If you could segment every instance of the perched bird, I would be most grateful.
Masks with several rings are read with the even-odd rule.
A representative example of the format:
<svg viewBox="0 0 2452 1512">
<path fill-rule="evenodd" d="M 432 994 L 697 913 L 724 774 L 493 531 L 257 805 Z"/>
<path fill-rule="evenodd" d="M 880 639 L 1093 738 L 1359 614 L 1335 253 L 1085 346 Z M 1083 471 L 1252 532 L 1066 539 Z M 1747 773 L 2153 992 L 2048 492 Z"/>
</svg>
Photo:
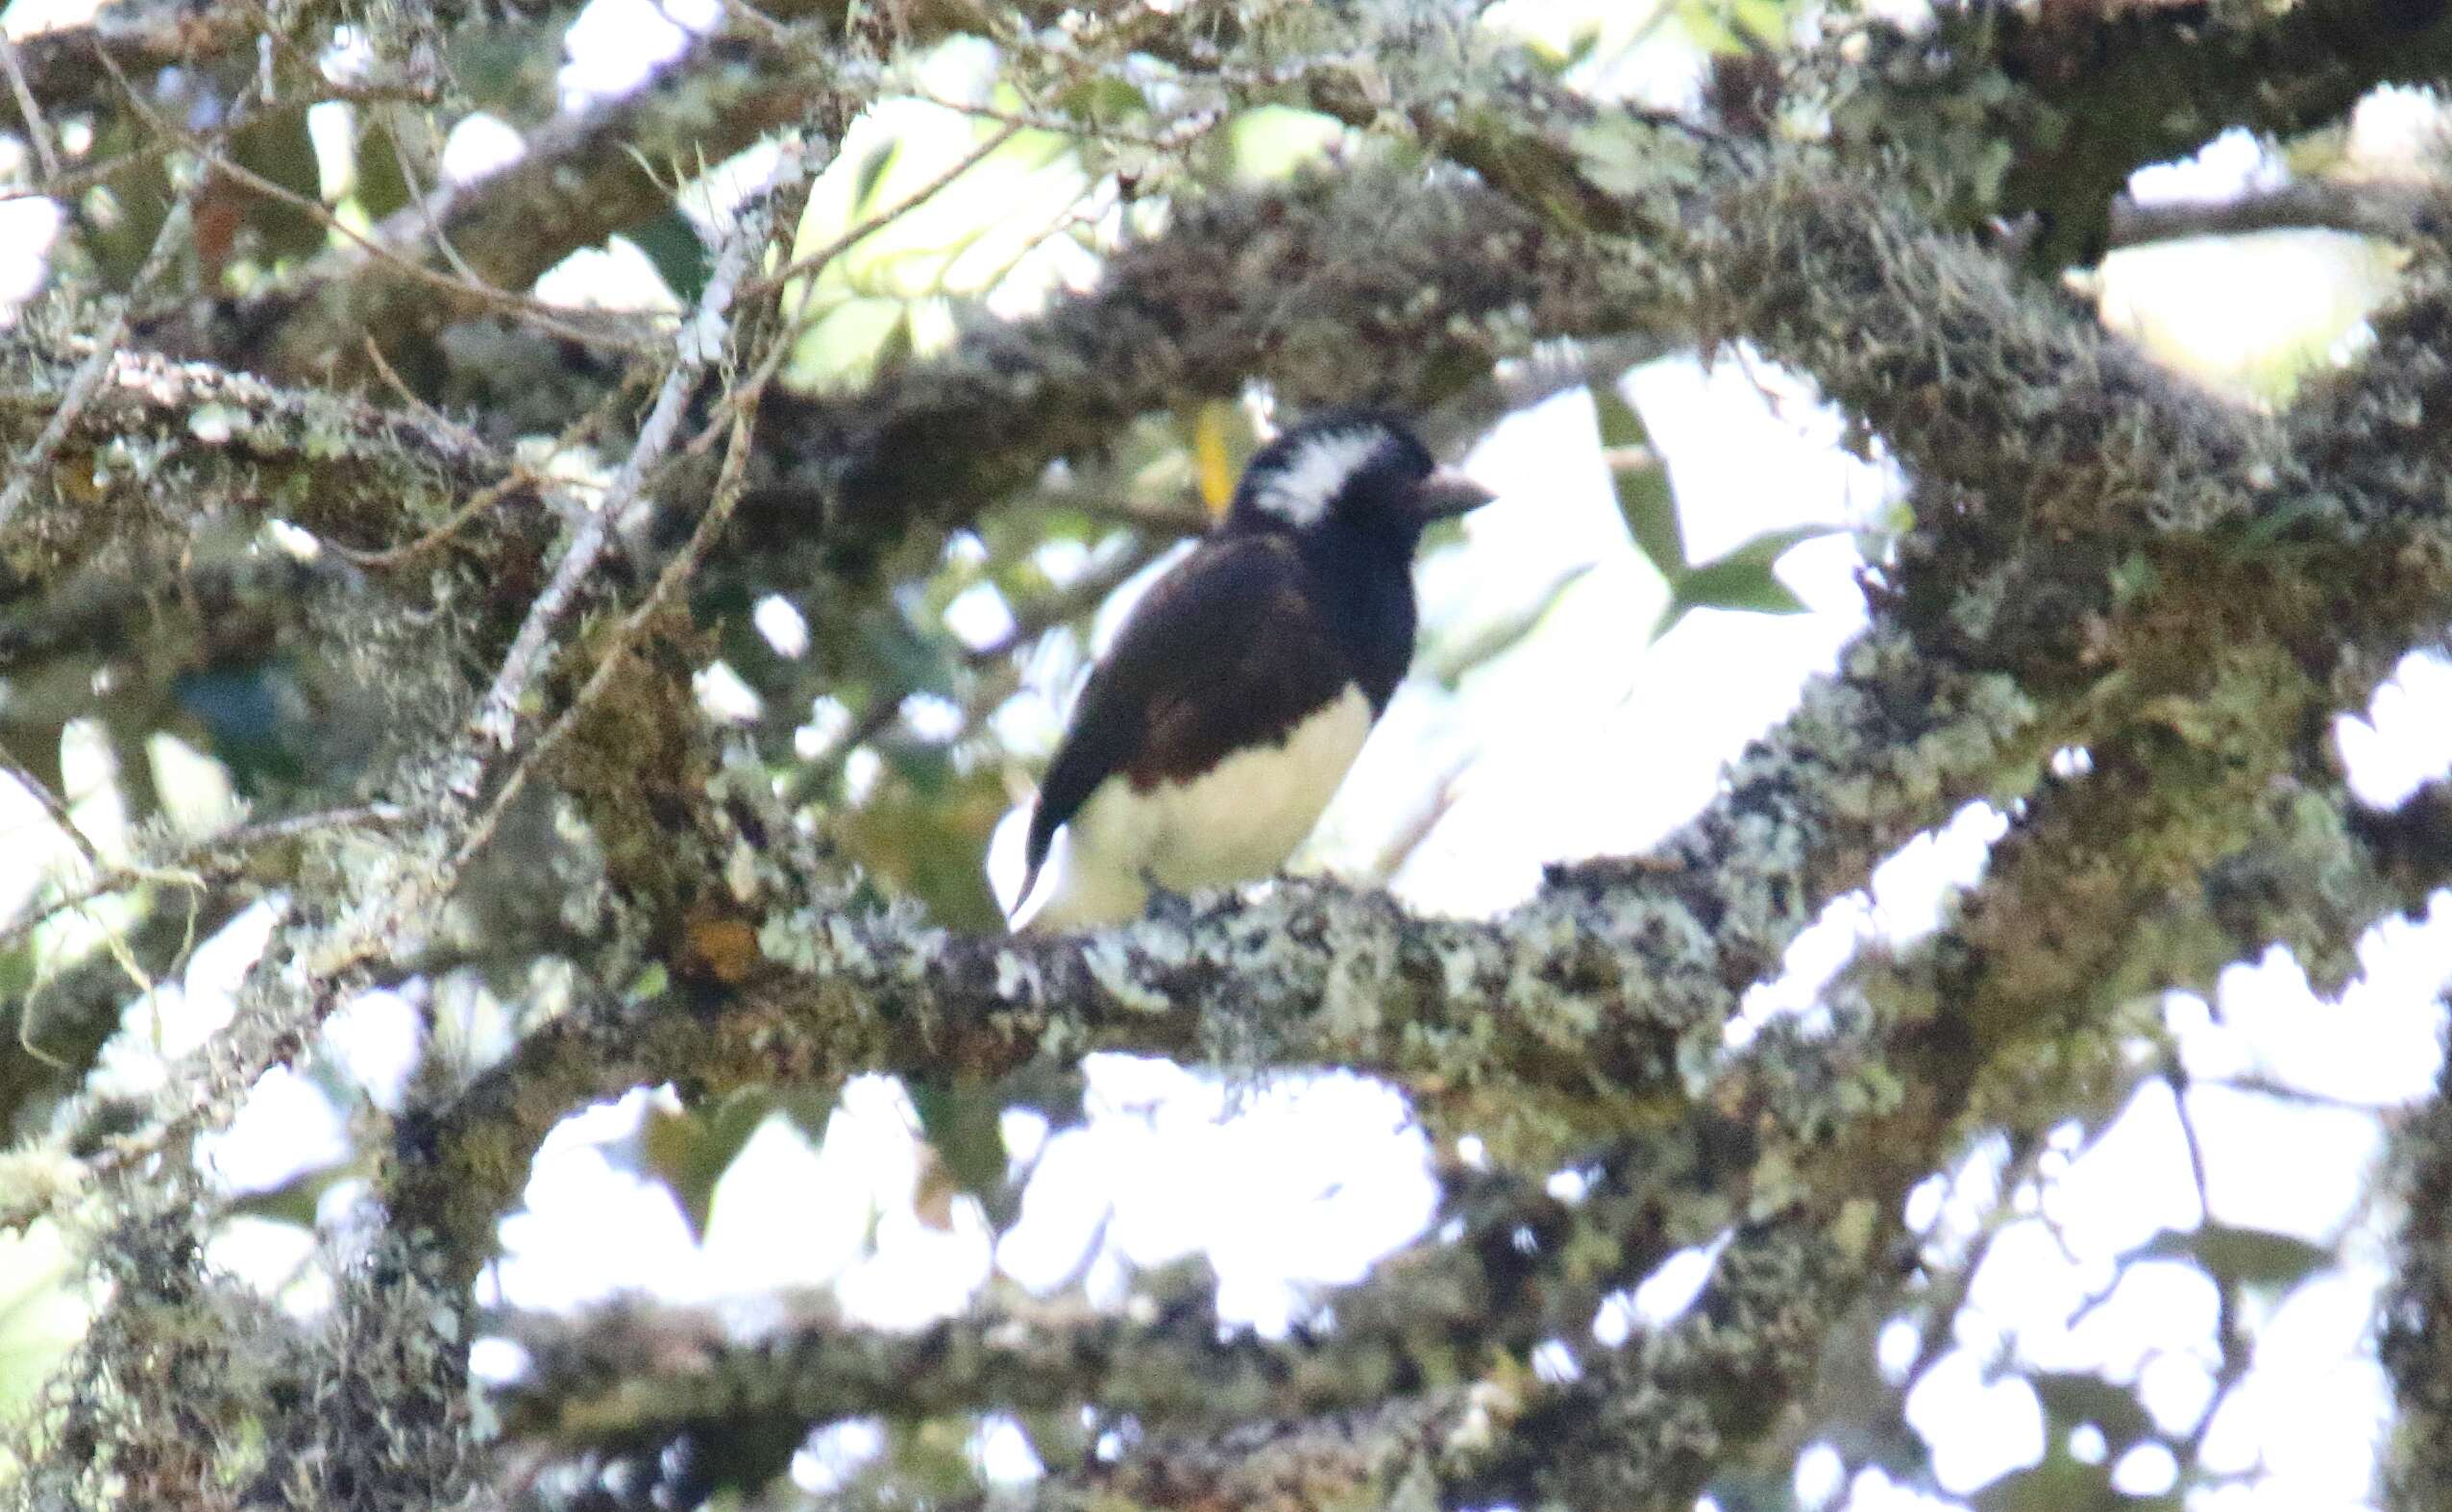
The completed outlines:
<svg viewBox="0 0 2452 1512">
<path fill-rule="evenodd" d="M 1410 665 L 1417 625 L 1410 559 L 1427 525 L 1484 504 L 1491 493 L 1435 462 L 1421 442 L 1399 422 L 1381 414 L 1343 411 L 1288 429 L 1252 458 L 1220 526 L 1148 590 L 1089 678 L 1031 814 L 1013 929 L 1043 932 L 1139 917 L 1154 886 L 1176 893 L 1266 877 L 1280 867 L 1313 826 Z"/>
</svg>

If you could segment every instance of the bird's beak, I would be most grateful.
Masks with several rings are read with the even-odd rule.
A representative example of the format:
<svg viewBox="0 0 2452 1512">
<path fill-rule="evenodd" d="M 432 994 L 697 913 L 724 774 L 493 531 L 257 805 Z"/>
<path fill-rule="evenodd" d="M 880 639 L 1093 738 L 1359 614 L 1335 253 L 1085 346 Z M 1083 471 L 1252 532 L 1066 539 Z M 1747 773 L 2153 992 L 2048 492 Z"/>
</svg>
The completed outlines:
<svg viewBox="0 0 2452 1512">
<path fill-rule="evenodd" d="M 1416 486 L 1413 495 L 1415 513 L 1425 521 L 1436 521 L 1462 515 L 1490 501 L 1496 497 L 1491 491 L 1473 481 L 1456 469 L 1441 466 Z"/>
</svg>

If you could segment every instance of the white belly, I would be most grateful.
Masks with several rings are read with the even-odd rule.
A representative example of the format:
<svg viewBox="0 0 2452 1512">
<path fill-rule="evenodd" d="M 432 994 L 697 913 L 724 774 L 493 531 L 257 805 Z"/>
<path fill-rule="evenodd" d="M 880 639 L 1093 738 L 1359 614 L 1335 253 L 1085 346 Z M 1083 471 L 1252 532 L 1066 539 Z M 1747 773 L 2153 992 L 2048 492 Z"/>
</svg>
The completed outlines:
<svg viewBox="0 0 2452 1512">
<path fill-rule="evenodd" d="M 1294 727 L 1280 744 L 1237 752 L 1193 781 L 1137 792 L 1121 774 L 1102 781 L 1059 835 L 1042 882 L 1015 915 L 1015 929 L 1052 930 L 1138 917 L 1145 903 L 1144 875 L 1170 891 L 1187 892 L 1263 878 L 1277 871 L 1314 826 L 1369 733 L 1374 712 L 1359 688 L 1349 685 L 1343 695 Z"/>
</svg>

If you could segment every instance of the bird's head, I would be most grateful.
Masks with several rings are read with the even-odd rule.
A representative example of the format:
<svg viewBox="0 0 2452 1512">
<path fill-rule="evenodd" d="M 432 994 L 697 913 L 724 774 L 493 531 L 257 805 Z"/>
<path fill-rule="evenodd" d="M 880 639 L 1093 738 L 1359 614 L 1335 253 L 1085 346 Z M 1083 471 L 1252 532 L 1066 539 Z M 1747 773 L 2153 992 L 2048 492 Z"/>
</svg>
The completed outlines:
<svg viewBox="0 0 2452 1512">
<path fill-rule="evenodd" d="M 1439 467 L 1422 442 L 1399 421 L 1378 413 L 1350 411 L 1320 416 L 1287 430 L 1254 456 L 1237 489 L 1226 523 L 1229 530 L 1309 530 L 1326 526 L 1352 528 L 1396 541 L 1409 550 L 1429 524 L 1477 508 L 1494 496 L 1454 470 Z"/>
</svg>

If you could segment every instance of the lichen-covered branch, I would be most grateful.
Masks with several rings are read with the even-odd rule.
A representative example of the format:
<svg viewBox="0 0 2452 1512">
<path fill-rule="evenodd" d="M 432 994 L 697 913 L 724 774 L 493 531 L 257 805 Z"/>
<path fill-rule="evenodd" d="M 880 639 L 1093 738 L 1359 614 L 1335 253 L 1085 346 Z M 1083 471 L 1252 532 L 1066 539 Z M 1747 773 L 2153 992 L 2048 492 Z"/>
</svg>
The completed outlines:
<svg viewBox="0 0 2452 1512">
<path fill-rule="evenodd" d="M 2034 258 L 2045 270 L 2096 258 L 2107 245 L 2114 202 L 2132 170 L 2189 154 L 2228 127 L 2285 136 L 2334 121 L 2379 83 L 2432 81 L 2452 61 L 2452 10 L 2435 0 L 2305 0 L 2280 8 L 2240 0 L 2145 6 L 2082 2 L 2035 10 L 1978 4 L 1942 9 L 1929 36 L 1870 24 L 1858 41 L 1864 50 L 1832 77 L 1834 126 L 1860 157 L 1887 147 L 1900 154 L 1910 177 L 1932 186 L 1967 227 L 1992 216 L 2037 215 Z M 1844 54 L 1827 50 L 1807 65 L 1826 67 Z"/>
<path fill-rule="evenodd" d="M 134 350 L 115 354 L 64 437 L 51 472 L 0 539 L 0 555 L 18 583 L 48 590 L 108 549 L 157 535 L 173 543 L 173 560 L 204 521 L 203 502 L 225 498 L 350 545 L 386 545 L 405 522 L 441 517 L 454 501 L 495 481 L 492 460 L 462 432 L 414 415 L 386 411 L 317 389 L 282 387 L 245 374 Z M 60 352 L 19 339 L 0 356 L 0 433 L 21 451 L 60 408 L 84 354 Z M 523 500 L 511 498 L 503 513 L 516 516 Z M 226 486 L 207 485 L 219 473 Z"/>
<path fill-rule="evenodd" d="M 2423 184 L 2342 183 L 2315 180 L 2252 190 L 2225 199 L 2142 204 L 2124 194 L 2114 201 L 2108 230 L 2110 246 L 2117 248 L 2195 236 L 2236 235 L 2276 230 L 2330 230 L 2398 242 L 2439 240 L 2451 230 L 2442 194 Z"/>
<path fill-rule="evenodd" d="M 1828 1036 L 1771 1031 L 1716 1075 L 1679 1136 L 1726 1118 L 1722 1147 L 1745 1152 L 1707 1198 L 1737 1231 L 1690 1311 L 1616 1353 L 1586 1358 L 1584 1378 L 1529 1408 L 1502 1454 L 1461 1500 L 1680 1510 L 1778 1427 L 1780 1405 L 1807 1387 L 1848 1310 L 1913 1256 L 1902 1223 L 1906 1194 L 1979 1128 L 2036 1132 L 2096 1104 L 2098 1087 L 2120 1085 L 2124 1043 L 2150 1021 L 2165 988 L 2209 988 L 2222 967 L 2276 939 L 2342 940 L 2395 905 L 2358 865 L 2358 850 L 2327 805 L 2288 795 L 2289 741 L 2265 739 L 2258 749 L 2138 725 L 2098 748 L 2093 773 L 2037 795 L 1945 932 L 1909 953 L 1863 959 L 1825 997 L 1840 1028 Z M 2282 846 L 2317 853 L 2320 863 L 2289 871 L 2296 884 L 2243 900 L 2201 880 Z M 2227 669 L 2215 707 L 2269 675 L 2252 656 Z M 1689 1188 L 1677 1188 L 1688 1216 L 1714 1209 Z"/>
<path fill-rule="evenodd" d="M 1615 1170 L 1603 1169 L 1572 1207 L 1520 1176 L 1460 1177 L 1434 1233 L 1380 1267 L 1369 1281 L 1322 1295 L 1322 1325 L 1275 1341 L 1221 1329 L 1206 1266 L 1180 1267 L 1140 1277 L 1129 1305 L 1108 1312 L 1072 1298 L 1034 1300 L 1006 1288 L 969 1312 L 905 1334 L 846 1324 L 814 1302 L 744 1345 L 716 1320 L 686 1309 L 623 1304 L 570 1319 L 521 1315 L 491 1324 L 527 1353 L 526 1377 L 501 1398 L 506 1432 L 568 1448 L 639 1451 L 684 1432 L 723 1432 L 726 1422 L 770 1415 L 803 1424 L 855 1415 L 915 1420 L 987 1408 L 1068 1411 L 1088 1404 L 1159 1433 L 1312 1416 L 1468 1384 L 1502 1352 L 1524 1354 L 1549 1333 L 1581 1329 L 1612 1284 L 1630 1283 L 1663 1254 L 1658 1214 Z M 1605 1273 L 1568 1264 L 1576 1234 L 1607 1235 L 1617 1258 Z"/>
<path fill-rule="evenodd" d="M 1018 1499 L 1010 1492 L 954 1504 L 969 1512 L 1020 1505 L 1041 1512 L 1207 1512 L 1227 1505 L 1248 1512 L 1311 1512 L 1324 1505 L 1366 1506 L 1389 1512 L 1440 1512 L 1444 1489 L 1514 1420 L 1522 1395 L 1507 1384 L 1485 1383 L 1395 1398 L 1355 1410 L 1312 1418 L 1248 1425 L 1228 1435 L 1155 1435 L 1116 1460 L 1056 1469 Z"/>
<path fill-rule="evenodd" d="M 1741 215 L 1723 220 L 1721 268 L 1752 297 L 1731 323 L 1797 354 L 1841 400 L 1882 426 L 1926 483 L 1985 500 L 1983 519 L 1933 525 L 1942 551 L 1976 537 L 2014 564 L 2035 539 L 2100 541 L 2157 557 L 2168 574 L 2158 591 L 2120 593 L 2109 574 L 2005 619 L 1932 614 L 1922 622 L 1928 657 L 2082 649 L 2072 668 L 2024 667 L 2096 747 L 2094 773 L 2041 797 L 1946 940 L 1897 964 L 1875 962 L 1842 990 L 1874 1038 L 1858 1058 L 1842 1045 L 1804 1051 L 1812 1075 L 1767 1048 L 1710 1079 L 1709 1108 L 1741 1110 L 1766 1152 L 1721 1201 L 1796 1215 L 1733 1248 L 1703 1316 L 1757 1323 L 1743 1346 L 1677 1329 L 1595 1375 L 1565 1420 L 1531 1419 L 1522 1443 L 1542 1446 L 1525 1487 L 1581 1503 L 1684 1505 L 1729 1445 L 1757 1431 L 1863 1279 L 1909 1184 L 1939 1164 L 1963 1118 L 2014 1122 L 2066 1107 L 2091 1074 L 2065 1036 L 2098 1035 L 2161 987 L 2205 984 L 2222 964 L 2277 938 L 2300 946 L 2320 972 L 2367 920 L 2397 904 L 2329 803 L 2292 785 L 2306 728 L 2328 716 L 2365 663 L 2309 668 L 2303 649 L 2409 643 L 2448 601 L 2442 573 L 2411 566 L 2345 623 L 2338 597 L 2306 588 L 2312 559 L 2294 556 L 2289 573 L 2222 542 L 2282 478 L 2305 479 L 2278 437 L 2176 393 L 2130 357 L 2027 305 L 1974 257 L 1830 185 L 1765 179 L 1756 267 Z M 1260 1021 L 1335 1014 L 1375 1028 L 1438 991 L 1428 971 L 1402 976 L 1407 936 L 1458 949 L 1435 926 L 1398 926 L 1396 941 L 1342 934 L 1344 923 L 1308 898 L 1304 918 L 1235 915 L 1264 928 L 1265 955 L 1172 921 L 1128 931 L 1140 960 L 1093 941 L 1056 1004 L 1114 1002 L 1158 1025 L 1212 972 L 1267 997 L 1287 940 L 1319 929 L 1321 974 L 1303 977 Z M 995 1070 L 940 1040 L 945 1017 L 930 997 L 965 968 L 961 942 L 820 915 L 769 949 L 822 981 L 851 962 L 867 980 L 813 1015 L 832 1039 L 797 1070 L 832 1074 L 821 1055 L 847 1044 L 846 1020 L 869 1003 L 933 1050 L 929 1063 Z M 1484 1017 L 1504 1022 L 1532 984 L 1590 982 L 1590 970 L 1557 962 L 1472 987 Z M 2354 495 L 2312 520 L 2365 547 L 2387 523 Z M 1808 280 L 1867 313 L 1856 327 L 1778 301 Z M 1048 964 L 1004 949 L 996 995 L 1006 998 Z M 2337 549 L 2313 557 L 2314 575 L 2352 584 L 2363 553 Z M 1101 1009 L 1074 1010 L 1077 1048 L 1101 1043 Z M 1606 919 L 1579 918 L 1558 939 L 1608 938 Z M 1356 1016 L 1355 961 L 1367 961 L 1365 1012 Z M 2395 524 L 2437 540 L 2441 522 L 2402 517 Z M 1610 890 L 1615 904 L 1645 894 L 1639 875 Z M 2032 633 L 2046 612 L 2076 621 L 2046 637 Z M 1141 1048 L 1197 1049 L 1161 1031 Z M 2057 1060 L 2029 1064 L 2023 1049 L 2048 1041 Z M 1785 283 L 1767 252 L 1776 245 L 1796 267 Z M 1586 1016 L 1606 1025 L 1626 1009 L 1612 1000 Z M 1572 880 L 1519 917 L 1537 921 Z M 1579 1064 L 1607 1067 L 1582 1043 Z M 1757 1292 L 1725 1289 L 1767 1275 Z"/>
<path fill-rule="evenodd" d="M 775 472 L 764 496 L 749 499 L 736 550 L 819 550 L 822 566 L 861 568 L 906 535 L 957 525 L 1062 458 L 1096 455 L 1133 418 L 1233 395 L 1259 378 L 1291 408 L 1367 401 L 1424 410 L 1542 337 L 1605 335 L 1645 327 L 1649 312 L 1622 259 L 1459 177 L 1374 158 L 1274 190 L 1223 194 L 1177 203 L 1166 232 L 1118 251 L 1089 292 L 1061 298 L 1034 320 L 974 324 L 948 353 L 895 368 L 857 394 L 771 403 L 766 443 Z"/>
<path fill-rule="evenodd" d="M 1773 168 L 1727 191 L 1731 208 L 1695 234 L 1717 281 L 1697 298 L 1708 313 L 1805 366 L 1885 433 L 1925 482 L 1925 511 L 1876 630 L 1780 735 L 1741 761 L 1726 795 L 1662 851 L 1672 870 L 1605 866 L 1561 873 L 1534 903 L 1492 926 L 1406 920 L 1385 901 L 1317 887 L 1287 888 L 1266 902 L 1048 945 L 960 939 L 895 915 L 846 911 L 779 870 L 740 923 L 782 964 L 748 978 L 707 1033 L 670 1041 L 627 1012 L 584 1011 L 544 1030 L 454 1118 L 485 1134 L 479 1155 L 439 1140 L 455 1193 L 503 1195 L 530 1115 L 644 1076 L 701 1087 L 890 1069 L 994 1077 L 1036 1059 L 1100 1048 L 1377 1069 L 1441 1091 L 1430 1101 L 1508 1127 L 1560 1117 L 1546 1096 L 1587 1107 L 1676 1095 L 1735 1004 L 1825 901 L 1860 882 L 1885 851 L 1972 795 L 2023 792 L 2051 746 L 2111 737 L 2168 698 L 2193 710 L 2231 654 L 2241 620 L 2293 648 L 2409 643 L 2446 597 L 2444 580 L 2415 554 L 2398 583 L 2372 571 L 2372 536 L 2341 505 L 2343 549 L 2283 573 L 2208 554 L 2204 544 L 2301 472 L 2273 432 L 2184 393 L 2067 314 L 2019 291 L 1970 247 L 1925 231 L 1869 187 L 1811 178 L 1802 165 Z M 2122 595 L 2114 568 L 2145 551 L 2169 564 L 2165 592 Z M 2362 595 L 2348 618 L 2321 583 Z"/>
<path fill-rule="evenodd" d="M 28 92 L 46 109 L 56 110 L 98 104 L 115 93 L 118 79 L 148 79 L 168 68 L 241 60 L 251 67 L 256 60 L 255 38 L 260 34 L 282 28 L 275 11 L 289 9 L 293 25 L 306 7 L 277 8 L 242 0 L 195 5 L 157 0 L 119 0 L 99 7 L 86 24 L 53 28 L 17 38 L 13 43 Z"/>
<path fill-rule="evenodd" d="M 742 839 L 772 828 L 721 807 L 693 846 L 709 858 L 755 857 L 767 912 L 727 926 L 760 942 L 771 961 L 735 979 L 715 1013 L 676 1015 L 672 1005 L 586 1004 L 530 1036 L 517 1053 L 411 1139 L 458 1228 L 482 1225 L 515 1188 L 529 1146 L 563 1108 L 643 1081 L 674 1080 L 693 1091 L 776 1081 L 822 1084 L 872 1069 L 981 1079 L 1106 1047 L 1236 1063 L 1352 1065 L 1403 1078 L 1503 1149 L 1549 1158 L 1653 1098 L 1676 1097 L 1711 1053 L 1744 986 L 1766 972 L 1825 901 L 1862 881 L 1876 860 L 1973 795 L 2023 782 L 2044 756 L 2027 707 L 2003 684 L 1927 681 L 1901 641 L 1877 639 L 1857 648 L 1847 676 L 1810 689 L 1801 714 L 1738 764 L 1728 794 L 1662 847 L 1658 865 L 1596 864 L 1558 871 L 1537 900 L 1494 924 L 1410 919 L 1385 897 L 1318 883 L 1287 883 L 1254 904 L 1212 900 L 1187 916 L 1053 942 L 979 939 L 926 927 L 905 913 L 848 910 Z M 673 942 L 687 977 L 693 941 L 722 936 L 720 911 Z"/>
<path fill-rule="evenodd" d="M 961 1319 L 913 1340 L 847 1337 L 833 1324 L 803 1325 L 750 1350 L 677 1350 L 667 1332 L 625 1316 L 536 1337 L 535 1417 L 519 1426 L 567 1446 L 639 1451 L 666 1433 L 710 1433 L 758 1414 L 926 1413 L 1091 1402 L 1187 1427 L 1214 1415 L 1286 1420 L 1417 1387 L 1447 1391 L 1470 1382 L 1476 1362 L 1547 1336 L 1579 1337 L 1601 1295 L 1637 1280 L 1671 1251 L 1742 1225 L 1696 1309 L 1619 1353 L 1588 1353 L 1584 1380 L 1553 1393 L 1521 1386 L 1523 1418 L 1492 1456 L 1461 1455 L 1447 1468 L 1479 1497 L 1557 1498 L 1571 1505 L 1685 1506 L 1730 1451 L 1772 1427 L 1778 1402 L 1811 1375 L 1834 1320 L 1887 1268 L 1907 1187 L 1943 1164 L 1970 1122 L 2036 1126 L 2064 1116 L 2071 1095 L 2119 1063 L 2124 1011 L 2169 986 L 2205 986 L 2225 963 L 2275 938 L 2342 934 L 2339 910 L 2366 917 L 2385 903 L 2342 889 L 2343 864 L 2310 865 L 2315 889 L 2259 890 L 2254 909 L 2196 882 L 2235 858 L 2305 848 L 2356 852 L 2320 806 L 2242 800 L 2272 790 L 2290 743 L 2265 742 L 2261 765 L 2147 729 L 2104 749 L 2095 774 L 2042 796 L 1949 934 L 1920 951 L 1862 966 L 1834 995 L 1845 1028 L 1833 1038 L 1770 1029 L 1673 1122 L 1616 1147 L 1572 1206 L 1520 1193 L 1494 1208 L 1460 1189 L 1449 1210 L 1461 1223 L 1326 1301 L 1336 1326 L 1286 1346 L 1219 1341 L 1205 1310 L 1154 1302 L 1155 1323 L 1055 1307 Z M 2230 674 L 2261 677 L 2252 657 Z"/>
<path fill-rule="evenodd" d="M 2443 1504 L 2452 1492 L 2452 1057 L 2448 1060 L 2434 1095 L 2394 1134 L 2394 1186 L 2400 1208 L 2395 1279 L 2384 1305 L 2377 1346 L 2379 1359 L 2391 1379 L 2398 1417 L 2384 1456 L 2384 1503 L 2395 1512 L 2416 1512 Z"/>
<path fill-rule="evenodd" d="M 508 306 L 517 311 L 533 280 L 564 256 L 657 213 L 671 199 L 670 183 L 736 154 L 772 130 L 821 114 L 840 120 L 850 111 L 831 84 L 828 60 L 744 28 L 704 37 L 630 94 L 539 132 L 517 161 L 478 179 L 439 188 L 390 217 L 361 243 L 333 250 L 217 318 L 214 330 L 188 339 L 222 360 L 284 377 L 370 380 L 364 342 L 394 351 L 430 339 L 450 323 Z"/>
</svg>

